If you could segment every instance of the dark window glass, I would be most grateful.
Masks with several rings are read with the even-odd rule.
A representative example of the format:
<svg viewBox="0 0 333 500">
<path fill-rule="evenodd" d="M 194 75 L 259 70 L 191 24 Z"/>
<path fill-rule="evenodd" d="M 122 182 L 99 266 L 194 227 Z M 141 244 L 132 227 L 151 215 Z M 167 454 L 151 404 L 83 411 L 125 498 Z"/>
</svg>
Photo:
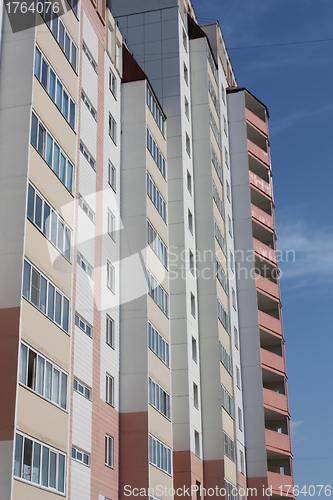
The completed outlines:
<svg viewBox="0 0 333 500">
<path fill-rule="evenodd" d="M 63 324 L 62 326 L 65 331 L 68 332 L 69 322 L 69 301 L 64 296 L 63 298 Z"/>
<path fill-rule="evenodd" d="M 42 200 L 36 193 L 35 202 L 35 214 L 34 221 L 37 226 L 37 227 L 41 229 L 42 217 Z"/>
<path fill-rule="evenodd" d="M 42 62 L 41 75 L 41 82 L 45 89 L 47 89 L 47 82 L 48 66 L 45 60 L 43 58 Z"/>
<path fill-rule="evenodd" d="M 77 50 L 73 43 L 72 44 L 71 59 L 71 63 L 72 67 L 76 70 L 77 51 Z"/>
<path fill-rule="evenodd" d="M 37 148 L 37 137 L 38 121 L 36 116 L 32 112 L 31 130 L 31 143 L 35 146 L 33 147 Z"/>
<path fill-rule="evenodd" d="M 39 484 L 40 480 L 40 463 L 41 449 L 41 445 L 35 442 L 34 444 L 33 459 L 33 460 L 32 481 L 37 484 Z"/>
<path fill-rule="evenodd" d="M 47 447 L 43 446 L 42 455 L 42 466 L 41 483 L 42 485 L 47 487 L 48 485 L 48 472 L 49 454 L 49 450 Z"/>
<path fill-rule="evenodd" d="M 40 282 L 40 309 L 45 315 L 46 313 L 46 305 L 47 287 L 47 283 L 46 279 L 42 276 L 41 275 Z"/>
<path fill-rule="evenodd" d="M 70 59 L 70 46 L 71 44 L 69 36 L 68 36 L 66 32 L 65 37 L 65 54 L 68 59 L 69 61 Z"/>
<path fill-rule="evenodd" d="M 34 72 L 37 78 L 40 79 L 41 61 L 41 53 L 37 47 L 36 46 L 35 53 L 35 61 Z"/>
<path fill-rule="evenodd" d="M 58 483 L 57 487 L 58 491 L 64 493 L 64 484 L 65 464 L 65 459 L 64 455 L 60 454 L 58 456 Z"/>
<path fill-rule="evenodd" d="M 64 90 L 63 95 L 63 99 L 62 112 L 67 121 L 68 118 L 68 109 L 69 99 L 67 94 Z"/>
<path fill-rule="evenodd" d="M 67 376 L 66 374 L 62 372 L 61 375 L 61 383 L 60 402 L 60 406 L 64 409 L 66 409 L 67 405 Z"/>
<path fill-rule="evenodd" d="M 58 17 L 56 13 L 53 13 L 53 14 L 52 31 L 55 37 L 56 38 L 57 38 L 58 32 Z"/>
<path fill-rule="evenodd" d="M 72 128 L 74 129 L 75 127 L 75 105 L 73 101 L 71 99 L 70 102 L 69 118 L 69 122 Z"/>
<path fill-rule="evenodd" d="M 59 175 L 59 164 L 60 150 L 57 144 L 55 143 L 54 142 L 53 155 L 53 169 L 57 176 Z"/>
<path fill-rule="evenodd" d="M 29 349 L 28 357 L 27 376 L 27 385 L 30 389 L 35 390 L 36 374 L 36 353 L 33 351 Z"/>
<path fill-rule="evenodd" d="M 27 351 L 28 351 L 27 347 L 23 344 L 21 344 L 20 357 L 19 377 L 19 382 L 23 383 L 25 386 L 26 382 L 27 362 Z"/>
<path fill-rule="evenodd" d="M 40 274 L 33 268 L 32 267 L 31 284 L 31 302 L 38 307 L 39 307 L 39 298 L 40 278 Z"/>
<path fill-rule="evenodd" d="M 38 132 L 38 150 L 41 155 L 44 156 L 45 146 L 45 131 L 44 127 L 40 124 L 39 123 Z"/>
<path fill-rule="evenodd" d="M 56 104 L 57 106 L 61 111 L 62 107 L 62 98 L 63 88 L 61 83 L 57 79 L 56 97 Z"/>
<path fill-rule="evenodd" d="M 32 456 L 32 446 L 33 442 L 29 439 L 25 437 L 24 441 L 23 462 L 22 478 L 31 481 Z"/>
<path fill-rule="evenodd" d="M 59 324 L 61 327 L 61 305 L 62 299 L 61 295 L 57 292 L 56 291 L 55 304 L 55 322 Z"/>
<path fill-rule="evenodd" d="M 27 214 L 28 218 L 32 221 L 34 220 L 34 209 L 35 195 L 35 191 L 33 187 L 29 184 L 28 187 L 28 197 L 27 210 Z"/>
<path fill-rule="evenodd" d="M 55 94 L 56 78 L 55 74 L 51 68 L 50 67 L 49 84 L 49 94 L 53 101 L 55 100 Z"/>
<path fill-rule="evenodd" d="M 65 184 L 66 170 L 66 159 L 65 157 L 61 152 L 60 157 L 60 168 L 59 177 L 61 181 Z"/>
<path fill-rule="evenodd" d="M 66 186 L 69 191 L 72 192 L 73 174 L 73 166 L 68 160 L 67 162 L 67 181 Z"/>
<path fill-rule="evenodd" d="M 22 457 L 23 441 L 23 437 L 17 433 L 16 438 L 15 448 L 14 467 L 14 475 L 17 477 L 21 477 L 21 472 L 22 466 L 21 468 Z"/>
<path fill-rule="evenodd" d="M 24 261 L 24 265 L 23 282 L 23 296 L 29 300 L 30 298 L 30 278 L 31 268 L 30 264 L 27 263 L 29 262 Z"/>
<path fill-rule="evenodd" d="M 48 288 L 48 307 L 47 316 L 51 319 L 53 320 L 54 316 L 54 296 L 55 290 L 53 286 L 49 283 Z"/>
<path fill-rule="evenodd" d="M 52 156 L 53 144 L 53 140 L 51 136 L 47 133 L 46 146 L 46 161 L 51 168 L 52 166 Z"/>
<path fill-rule="evenodd" d="M 58 40 L 61 47 L 64 51 L 64 26 L 60 20 L 59 23 L 59 38 Z"/>
</svg>

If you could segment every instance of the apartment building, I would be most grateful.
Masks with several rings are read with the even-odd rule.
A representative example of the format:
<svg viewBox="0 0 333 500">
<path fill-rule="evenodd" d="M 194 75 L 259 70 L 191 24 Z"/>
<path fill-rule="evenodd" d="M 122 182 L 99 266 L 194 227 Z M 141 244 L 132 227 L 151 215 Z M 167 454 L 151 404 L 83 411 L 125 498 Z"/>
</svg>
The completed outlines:
<svg viewBox="0 0 333 500">
<path fill-rule="evenodd" d="M 189 0 L 112 1 L 112 5 L 86 0 L 64 1 L 62 15 L 44 10 L 33 27 L 13 33 L 7 14 L 1 9 L 0 124 L 0 207 L 7 216 L 0 221 L 0 302 L 1 328 L 0 371 L 7 383 L 0 386 L 0 498 L 6 500 L 67 498 L 73 500 L 108 500 L 125 497 L 132 488 L 143 488 L 149 498 L 168 500 L 189 488 L 193 499 L 224 496 L 228 498 L 267 497 L 270 486 L 274 500 L 286 495 L 293 479 L 285 354 L 278 274 L 267 108 L 246 89 L 238 87 L 218 23 L 199 26 Z"/>
</svg>

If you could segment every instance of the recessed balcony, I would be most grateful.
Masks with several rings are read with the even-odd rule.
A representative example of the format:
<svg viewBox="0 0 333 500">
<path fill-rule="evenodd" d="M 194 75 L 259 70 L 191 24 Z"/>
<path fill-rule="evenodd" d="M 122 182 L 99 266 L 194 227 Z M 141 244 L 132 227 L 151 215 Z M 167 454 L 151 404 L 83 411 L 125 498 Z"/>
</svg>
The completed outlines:
<svg viewBox="0 0 333 500">
<path fill-rule="evenodd" d="M 258 129 L 264 134 L 268 137 L 268 130 L 266 122 L 260 118 L 255 114 L 251 111 L 249 109 L 245 108 L 246 120 L 252 125 Z"/>
<path fill-rule="evenodd" d="M 261 329 L 260 330 L 260 346 L 264 349 L 270 352 L 272 352 L 280 356 L 282 356 L 283 352 L 283 340 L 278 336 Z"/>
<path fill-rule="evenodd" d="M 259 160 L 265 164 L 269 168 L 270 165 L 269 160 L 269 156 L 267 152 L 265 151 L 260 147 L 249 139 L 247 139 L 247 145 L 248 153 L 252 155 Z"/>
<path fill-rule="evenodd" d="M 286 374 L 285 373 L 285 366 L 284 359 L 283 357 L 276 354 L 265 349 L 262 348 L 260 349 L 261 353 L 261 360 L 262 366 L 263 368 L 267 368 L 268 370 L 272 370 L 282 375 Z"/>
<path fill-rule="evenodd" d="M 256 273 L 255 277 L 256 281 L 256 286 L 258 291 L 263 293 L 278 301 L 280 300 L 280 297 L 278 284 L 263 276 Z"/>
<path fill-rule="evenodd" d="M 262 193 L 270 198 L 271 198 L 271 189 L 270 184 L 265 181 L 260 177 L 253 172 L 249 170 L 250 185 L 262 192 Z"/>
<path fill-rule="evenodd" d="M 286 395 L 273 391 L 269 389 L 263 388 L 263 396 L 265 409 L 266 408 L 285 415 L 289 415 Z"/>
<path fill-rule="evenodd" d="M 251 204 L 251 209 L 252 219 L 259 224 L 263 226 L 269 230 L 274 232 L 274 224 L 273 217 L 266 212 L 260 209 L 260 208 L 253 204 Z"/>
<path fill-rule="evenodd" d="M 269 261 L 270 263 L 277 264 L 276 254 L 274 249 L 268 246 L 255 238 L 253 238 L 253 246 L 254 252 L 258 254 L 259 257 Z"/>
<path fill-rule="evenodd" d="M 272 493 L 281 496 L 281 488 L 282 490 L 282 495 L 287 496 L 291 498 L 294 497 L 293 492 L 293 478 L 289 475 L 281 474 L 273 472 L 268 472 L 268 486 L 272 488 Z"/>
<path fill-rule="evenodd" d="M 265 312 L 259 310 L 258 312 L 259 324 L 260 328 L 277 335 L 282 336 L 282 331 L 281 322 L 279 319 L 275 318 L 270 315 L 265 313 Z"/>
</svg>

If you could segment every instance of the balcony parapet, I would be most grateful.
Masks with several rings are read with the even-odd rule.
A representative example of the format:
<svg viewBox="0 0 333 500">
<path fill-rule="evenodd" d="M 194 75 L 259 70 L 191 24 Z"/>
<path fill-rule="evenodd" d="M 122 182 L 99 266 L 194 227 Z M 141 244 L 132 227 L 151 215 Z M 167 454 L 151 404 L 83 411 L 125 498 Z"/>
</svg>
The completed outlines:
<svg viewBox="0 0 333 500">
<path fill-rule="evenodd" d="M 269 351 L 265 349 L 261 348 L 261 361 L 263 368 L 269 369 L 274 371 L 282 375 L 285 375 L 285 366 L 284 359 L 283 357 Z"/>
<path fill-rule="evenodd" d="M 287 399 L 286 395 L 279 393 L 273 391 L 269 389 L 263 388 L 263 394 L 264 406 L 267 408 L 287 416 L 289 416 L 288 408 Z"/>
<path fill-rule="evenodd" d="M 249 139 L 247 139 L 247 144 L 248 152 L 251 154 L 260 161 L 265 164 L 266 167 L 270 168 L 269 156 L 268 153 L 254 143 Z"/>
<path fill-rule="evenodd" d="M 271 333 L 280 337 L 282 337 L 282 332 L 281 321 L 262 311 L 258 310 L 259 327 Z"/>
<path fill-rule="evenodd" d="M 269 184 L 260 177 L 251 171 L 249 171 L 250 183 L 251 185 L 260 191 L 265 195 L 271 198 L 271 189 L 270 184 Z"/>
<path fill-rule="evenodd" d="M 290 498 L 294 498 L 293 491 L 293 478 L 290 476 L 276 473 L 272 472 L 268 472 L 268 486 L 272 488 L 272 493 L 280 496 L 282 490 L 282 495 Z"/>
<path fill-rule="evenodd" d="M 252 125 L 260 131 L 267 137 L 268 137 L 268 130 L 266 122 L 261 119 L 247 108 L 245 108 L 246 120 Z"/>
<path fill-rule="evenodd" d="M 281 433 L 268 429 L 265 430 L 266 438 L 266 445 L 270 450 L 282 453 L 287 454 L 291 457 L 291 452 L 290 439 L 289 435 Z"/>
<path fill-rule="evenodd" d="M 277 264 L 276 254 L 274 249 L 261 242 L 255 238 L 253 238 L 253 246 L 254 252 L 255 252 L 261 257 L 267 260 L 275 265 Z"/>
</svg>

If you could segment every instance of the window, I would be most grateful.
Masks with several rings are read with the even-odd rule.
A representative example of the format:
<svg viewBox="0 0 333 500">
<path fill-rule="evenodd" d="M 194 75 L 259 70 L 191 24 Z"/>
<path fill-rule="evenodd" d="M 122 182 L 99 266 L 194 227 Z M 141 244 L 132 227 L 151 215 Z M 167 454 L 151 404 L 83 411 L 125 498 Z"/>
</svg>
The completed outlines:
<svg viewBox="0 0 333 500">
<path fill-rule="evenodd" d="M 110 375 L 107 372 L 106 377 L 106 399 L 105 401 L 112 406 L 114 406 L 114 378 Z"/>
<path fill-rule="evenodd" d="M 115 144 L 117 144 L 117 125 L 115 120 L 113 116 L 109 112 L 109 135 Z"/>
<path fill-rule="evenodd" d="M 63 254 L 67 260 L 70 260 L 71 242 L 71 235 L 72 233 L 69 227 L 53 208 L 37 190 L 33 185 L 29 183 L 28 188 L 27 215 L 30 220 L 46 237 Z"/>
<path fill-rule="evenodd" d="M 68 375 L 52 362 L 30 347 L 22 341 L 20 351 L 19 382 L 32 390 L 41 396 L 47 399 L 65 410 L 67 409 L 67 383 Z"/>
<path fill-rule="evenodd" d="M 97 121 L 97 112 L 90 101 L 85 93 L 82 88 L 81 93 L 81 98 L 84 103 L 95 121 Z"/>
<path fill-rule="evenodd" d="M 190 299 L 191 301 L 191 313 L 194 318 L 196 317 L 196 311 L 195 300 L 195 296 L 191 293 Z"/>
<path fill-rule="evenodd" d="M 109 467 L 113 468 L 113 464 L 114 446 L 114 441 L 113 437 L 112 437 L 107 434 L 105 434 L 105 465 L 109 466 Z"/>
<path fill-rule="evenodd" d="M 188 170 L 187 173 L 187 188 L 190 194 L 192 194 L 192 179 L 191 175 Z"/>
<path fill-rule="evenodd" d="M 192 339 L 192 358 L 196 363 L 197 361 L 197 342 L 195 338 L 193 336 Z"/>
<path fill-rule="evenodd" d="M 229 335 L 230 335 L 230 318 L 221 302 L 219 301 L 221 300 L 217 299 L 218 314 L 218 318 L 226 330 Z"/>
<path fill-rule="evenodd" d="M 233 367 L 232 358 L 231 356 L 220 341 L 219 343 L 220 347 L 220 360 L 230 375 L 233 376 Z"/>
<path fill-rule="evenodd" d="M 34 305 L 44 314 L 66 332 L 69 333 L 70 302 L 68 298 L 49 280 L 36 268 L 29 262 L 25 259 L 24 263 L 23 280 L 23 289 L 22 293 L 24 297 Z"/>
<path fill-rule="evenodd" d="M 221 198 L 218 191 L 217 187 L 213 179 L 212 183 L 213 195 L 213 200 L 214 200 L 219 211 L 223 219 L 224 221 L 225 219 L 225 208 L 224 203 Z"/>
<path fill-rule="evenodd" d="M 188 69 L 185 63 L 184 64 L 184 79 L 187 85 L 188 85 L 189 82 L 188 81 L 189 76 L 188 75 Z"/>
<path fill-rule="evenodd" d="M 87 273 L 89 277 L 93 279 L 93 271 L 92 267 L 83 257 L 80 253 L 77 253 L 77 262 L 82 269 Z"/>
<path fill-rule="evenodd" d="M 71 98 L 69 93 L 60 80 L 40 49 L 36 45 L 35 50 L 35 55 L 34 74 L 48 93 L 72 128 L 75 129 L 76 106 L 74 100 Z M 57 94 L 55 93 L 57 88 Z"/>
<path fill-rule="evenodd" d="M 168 367 L 170 366 L 169 361 L 169 344 L 163 337 L 149 321 L 148 323 L 148 346 Z"/>
<path fill-rule="evenodd" d="M 190 210 L 188 210 L 188 227 L 191 233 L 192 235 L 193 233 L 193 216 Z"/>
<path fill-rule="evenodd" d="M 171 475 L 171 454 L 172 452 L 170 448 L 153 436 L 149 434 L 149 462 L 168 474 Z"/>
<path fill-rule="evenodd" d="M 234 309 L 237 310 L 236 303 L 236 294 L 234 288 L 232 288 L 232 304 Z"/>
<path fill-rule="evenodd" d="M 115 167 L 109 159 L 108 164 L 108 182 L 109 184 L 116 193 L 116 169 Z"/>
<path fill-rule="evenodd" d="M 114 348 L 114 340 L 115 330 L 114 332 L 115 326 L 114 321 L 107 313 L 106 318 L 106 342 L 110 347 Z"/>
<path fill-rule="evenodd" d="M 236 384 L 238 389 L 240 389 L 240 371 L 238 367 L 236 367 Z"/>
<path fill-rule="evenodd" d="M 225 116 L 223 114 L 223 126 L 225 135 L 228 136 L 227 129 L 227 124 Z M 225 150 L 226 152 L 226 149 Z"/>
<path fill-rule="evenodd" d="M 92 338 L 93 331 L 93 327 L 76 312 L 75 315 L 75 325 L 77 326 L 83 331 L 90 337 Z"/>
<path fill-rule="evenodd" d="M 116 77 L 111 69 L 109 71 L 109 88 L 112 94 L 115 98 L 116 100 L 117 96 L 117 81 Z"/>
<path fill-rule="evenodd" d="M 108 29 L 108 51 L 112 59 L 114 60 L 115 56 L 115 35 L 113 27 L 109 22 Z"/>
<path fill-rule="evenodd" d="M 43 18 L 47 21 L 46 23 L 56 39 L 66 57 L 75 71 L 77 70 L 77 56 L 78 50 L 73 40 L 61 19 L 57 14 L 53 12 L 52 20 L 51 17 L 51 9 L 49 9 L 47 14 L 46 12 Z"/>
<path fill-rule="evenodd" d="M 243 424 L 242 415 L 242 411 L 240 407 L 238 407 L 238 422 L 239 430 L 242 431 L 243 431 Z"/>
<path fill-rule="evenodd" d="M 109 210 L 108 209 L 107 216 L 107 231 L 109 236 L 115 241 L 115 217 L 111 211 Z"/>
<path fill-rule="evenodd" d="M 148 383 L 148 391 L 149 403 L 162 414 L 170 420 L 170 395 L 158 384 L 149 376 Z"/>
<path fill-rule="evenodd" d="M 223 170 L 220 162 L 218 158 L 214 149 L 213 145 L 211 143 L 211 160 L 221 183 L 223 186 L 224 181 L 223 174 Z"/>
<path fill-rule="evenodd" d="M 110 262 L 107 262 L 107 286 L 114 294 L 115 292 L 115 269 Z"/>
<path fill-rule="evenodd" d="M 198 410 L 199 404 L 198 387 L 194 382 L 193 384 L 193 403 L 196 409 L 197 408 Z"/>
<path fill-rule="evenodd" d="M 218 116 L 220 116 L 220 106 L 218 98 L 213 85 L 210 78 L 208 76 L 208 89 L 212 100 Z"/>
<path fill-rule="evenodd" d="M 222 82 L 221 87 L 221 93 L 222 99 L 224 103 L 225 104 L 226 104 L 225 93 L 225 88 Z"/>
<path fill-rule="evenodd" d="M 92 156 L 81 140 L 80 142 L 80 151 L 93 169 L 94 170 L 96 171 L 96 161 Z"/>
<path fill-rule="evenodd" d="M 188 120 L 190 119 L 189 110 L 189 103 L 186 97 L 185 98 L 185 114 Z"/>
<path fill-rule="evenodd" d="M 235 462 L 235 444 L 233 440 L 224 432 L 223 431 L 224 439 L 224 453 L 228 458 L 234 462 Z"/>
<path fill-rule="evenodd" d="M 148 269 L 147 271 L 147 275 L 148 293 L 150 296 L 165 314 L 168 318 L 169 300 L 169 296 L 165 290 L 151 273 Z"/>
<path fill-rule="evenodd" d="M 147 193 L 152 202 L 165 222 L 166 222 L 166 203 L 160 192 L 156 186 L 149 173 L 147 171 Z"/>
<path fill-rule="evenodd" d="M 234 256 L 232 252 L 230 252 L 230 268 L 233 273 L 234 271 Z"/>
<path fill-rule="evenodd" d="M 209 110 L 210 112 L 210 122 L 211 128 L 212 130 L 218 146 L 221 150 L 221 135 L 217 124 L 211 110 Z"/>
<path fill-rule="evenodd" d="M 232 227 L 232 222 L 230 217 L 228 214 L 228 230 L 231 237 L 233 236 Z"/>
<path fill-rule="evenodd" d="M 223 385 L 221 386 L 222 394 L 222 406 L 233 419 L 235 418 L 235 408 L 234 399 L 229 393 Z"/>
<path fill-rule="evenodd" d="M 188 51 L 187 38 L 187 36 L 185 31 L 184 28 L 182 32 L 183 36 L 183 45 L 185 49 L 186 53 Z"/>
<path fill-rule="evenodd" d="M 229 295 L 229 281 L 227 276 L 222 266 L 217 258 L 216 259 L 216 275 L 218 280 L 222 286 L 227 295 Z"/>
<path fill-rule="evenodd" d="M 225 496 L 225 500 L 239 500 L 239 497 L 238 492 L 236 486 L 231 483 L 224 478 L 225 484 L 226 495 Z M 242 500 L 245 500 L 245 497 L 242 497 Z M 236 451 L 235 453 L 235 460 L 236 458 Z"/>
<path fill-rule="evenodd" d="M 73 8 L 72 9 L 74 12 L 77 18 L 78 16 L 78 4 L 79 0 L 68 0 L 69 5 Z"/>
<path fill-rule="evenodd" d="M 168 267 L 168 261 L 167 248 L 162 239 L 148 219 L 147 220 L 147 242 L 152 248 L 156 255 L 166 268 Z"/>
<path fill-rule="evenodd" d="M 195 275 L 195 269 L 194 256 L 190 249 L 189 251 L 189 265 L 190 271 L 193 276 Z"/>
<path fill-rule="evenodd" d="M 186 134 L 186 150 L 189 156 L 191 157 L 191 148 L 190 139 L 187 133 Z"/>
<path fill-rule="evenodd" d="M 150 131 L 147 126 L 147 147 L 154 159 L 158 167 L 164 178 L 166 178 L 166 163 L 165 159 L 160 150 Z"/>
<path fill-rule="evenodd" d="M 234 329 L 234 344 L 237 349 L 239 349 L 239 337 L 238 330 L 235 326 Z"/>
<path fill-rule="evenodd" d="M 116 43 L 116 62 L 117 66 L 120 71 L 122 70 L 122 45 L 121 41 L 117 38 Z"/>
<path fill-rule="evenodd" d="M 74 446 L 72 446 L 72 459 L 82 463 L 87 466 L 90 466 L 90 454 L 81 450 Z"/>
<path fill-rule="evenodd" d="M 78 203 L 79 205 L 83 210 L 92 222 L 95 223 L 95 214 L 89 206 L 84 200 L 81 194 L 79 194 L 78 199 Z"/>
<path fill-rule="evenodd" d="M 228 151 L 226 147 L 224 147 L 224 148 L 225 163 L 227 167 L 229 170 L 229 158 Z"/>
<path fill-rule="evenodd" d="M 70 160 L 51 135 L 34 112 L 32 112 L 31 129 L 31 135 L 30 140 L 32 144 L 54 172 L 67 189 L 72 193 L 73 183 L 74 167 Z"/>
<path fill-rule="evenodd" d="M 157 100 L 154 95 L 153 91 L 152 90 L 147 81 L 146 101 L 149 108 L 159 128 L 163 135 L 164 137 L 165 129 L 165 117 L 163 112 Z"/>
<path fill-rule="evenodd" d="M 55 490 L 61 493 L 65 493 L 65 471 L 66 455 L 55 449 L 50 447 L 44 443 L 38 441 L 20 433 L 16 433 L 15 442 L 14 471 L 14 476 L 39 485 L 50 490 Z"/>
<path fill-rule="evenodd" d="M 98 73 L 98 67 L 97 63 L 91 53 L 87 46 L 87 45 L 83 40 L 83 44 L 82 47 L 83 51 L 86 55 L 88 60 L 96 73 Z"/>
<path fill-rule="evenodd" d="M 245 474 L 245 467 L 244 458 L 244 454 L 242 450 L 240 450 L 240 470 L 242 474 Z"/>
<path fill-rule="evenodd" d="M 228 181 L 226 181 L 226 192 L 227 198 L 229 202 L 231 201 L 230 192 L 230 185 Z"/>
<path fill-rule="evenodd" d="M 74 379 L 73 386 L 74 390 L 79 393 L 87 399 L 91 401 L 91 392 L 92 392 L 91 388 L 82 382 L 80 381 L 75 377 Z"/>
<path fill-rule="evenodd" d="M 198 457 L 200 457 L 200 437 L 198 432 L 196 431 L 194 431 L 195 450 L 195 455 Z"/>
<path fill-rule="evenodd" d="M 227 247 L 225 238 L 222 233 L 220 228 L 215 218 L 214 221 L 214 229 L 215 237 L 217 241 L 225 256 L 226 256 L 227 252 Z"/>
</svg>

